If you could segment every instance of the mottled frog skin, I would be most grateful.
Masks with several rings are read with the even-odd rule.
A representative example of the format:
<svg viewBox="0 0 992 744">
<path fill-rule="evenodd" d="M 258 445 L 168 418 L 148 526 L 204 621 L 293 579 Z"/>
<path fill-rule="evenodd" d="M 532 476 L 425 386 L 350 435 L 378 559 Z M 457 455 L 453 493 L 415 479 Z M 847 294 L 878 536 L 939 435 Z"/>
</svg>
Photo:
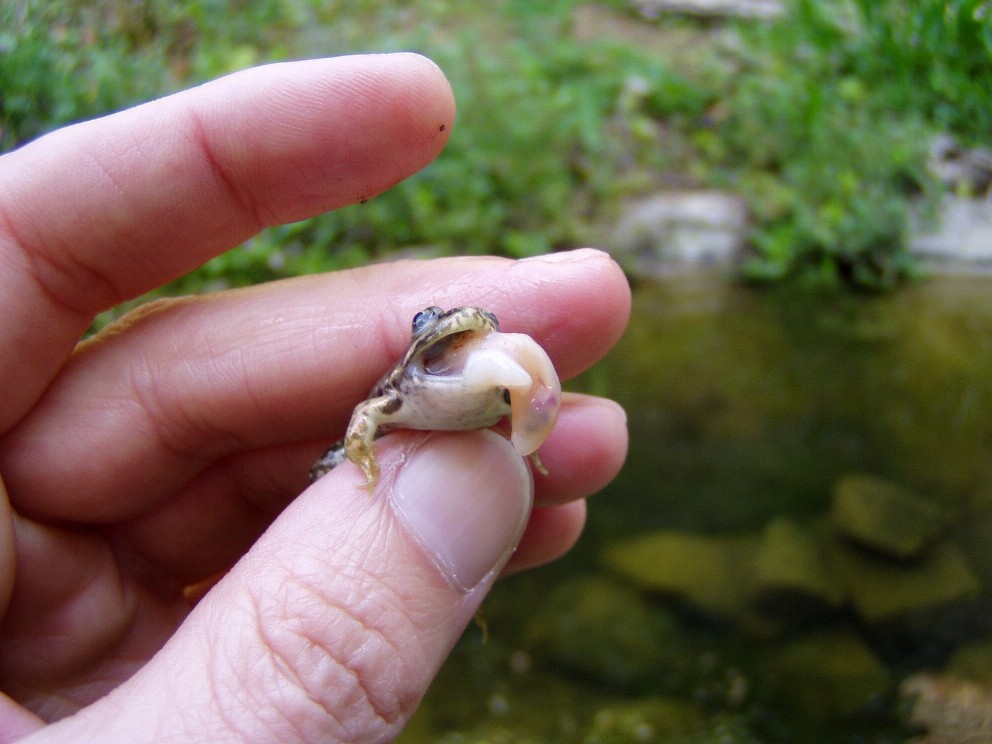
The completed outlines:
<svg viewBox="0 0 992 744">
<path fill-rule="evenodd" d="M 426 430 L 471 430 L 492 426 L 510 413 L 510 392 L 505 386 L 468 384 L 462 374 L 463 359 L 457 354 L 458 347 L 480 334 L 499 333 L 499 322 L 493 313 L 477 307 L 460 307 L 445 311 L 432 305 L 413 317 L 411 344 L 404 356 L 378 382 L 365 400 L 356 406 L 344 438 L 330 447 L 310 469 L 311 481 L 320 478 L 347 458 L 361 467 L 366 477 L 366 485 L 371 491 L 378 480 L 379 470 L 373 447 L 374 440 L 388 431 L 400 428 Z"/>
</svg>

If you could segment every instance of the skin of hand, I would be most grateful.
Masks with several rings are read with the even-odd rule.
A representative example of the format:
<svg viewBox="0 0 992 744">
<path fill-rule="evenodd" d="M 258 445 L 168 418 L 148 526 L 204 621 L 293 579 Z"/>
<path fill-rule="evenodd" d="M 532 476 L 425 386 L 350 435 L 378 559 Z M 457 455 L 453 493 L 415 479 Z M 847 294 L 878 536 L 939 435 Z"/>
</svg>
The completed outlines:
<svg viewBox="0 0 992 744">
<path fill-rule="evenodd" d="M 54 132 L 0 158 L 0 470 L 0 742 L 371 742 L 391 740 L 408 720 L 445 657 L 499 575 L 547 562 L 570 548 L 583 526 L 586 497 L 615 477 L 627 450 L 624 412 L 610 401 L 566 393 L 558 426 L 539 453 L 550 475 L 537 477 L 501 436 L 490 431 L 454 433 L 394 432 L 376 444 L 383 475 L 371 498 L 356 467 L 347 462 L 308 488 L 307 467 L 346 424 L 352 407 L 407 347 L 411 315 L 428 304 L 485 306 L 497 314 L 505 330 L 530 333 L 548 352 L 564 379 L 590 366 L 619 339 L 630 311 L 629 289 L 621 271 L 604 253 L 585 249 L 520 261 L 488 257 L 399 262 L 145 305 L 95 337 L 79 342 L 95 314 L 180 275 L 267 227 L 373 197 L 429 163 L 443 147 L 455 119 L 451 89 L 437 66 L 416 54 L 394 54 L 316 60 L 257 67 L 121 113 Z"/>
</svg>

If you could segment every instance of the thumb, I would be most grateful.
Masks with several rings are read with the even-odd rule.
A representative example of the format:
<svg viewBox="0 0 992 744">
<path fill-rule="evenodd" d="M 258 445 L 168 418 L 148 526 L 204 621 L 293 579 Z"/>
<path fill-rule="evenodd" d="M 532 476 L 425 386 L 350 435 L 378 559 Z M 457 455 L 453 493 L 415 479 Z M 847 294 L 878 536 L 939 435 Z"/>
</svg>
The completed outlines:
<svg viewBox="0 0 992 744">
<path fill-rule="evenodd" d="M 346 463 L 318 481 L 288 508 L 236 567 L 202 599 L 167 645 L 127 683 L 86 709 L 35 734 L 38 741 L 150 742 L 154 741 L 282 743 L 327 741 L 386 742 L 399 733 L 521 536 L 531 508 L 533 486 L 529 468 L 503 437 L 489 431 L 428 435 L 399 432 L 376 445 L 382 472 L 376 495 L 369 496 L 358 469 Z"/>
</svg>

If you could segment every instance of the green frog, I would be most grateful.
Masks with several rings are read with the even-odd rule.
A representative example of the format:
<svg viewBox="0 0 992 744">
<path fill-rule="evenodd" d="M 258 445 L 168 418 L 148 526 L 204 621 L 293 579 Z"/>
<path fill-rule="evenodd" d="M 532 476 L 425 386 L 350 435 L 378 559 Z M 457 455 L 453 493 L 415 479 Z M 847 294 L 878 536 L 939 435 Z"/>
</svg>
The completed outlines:
<svg viewBox="0 0 992 744">
<path fill-rule="evenodd" d="M 442 430 L 471 430 L 491 427 L 510 416 L 510 442 L 523 456 L 533 455 L 554 426 L 560 405 L 561 386 L 549 357 L 533 339 L 526 335 L 500 333 L 498 320 L 492 312 L 478 307 L 458 307 L 446 311 L 433 305 L 417 313 L 413 318 L 411 343 L 405 354 L 374 386 L 367 399 L 356 405 L 344 438 L 330 447 L 310 469 L 311 480 L 317 480 L 346 459 L 358 465 L 365 473 L 367 489 L 373 490 L 380 474 L 373 446 L 374 440 L 393 429 Z"/>
</svg>

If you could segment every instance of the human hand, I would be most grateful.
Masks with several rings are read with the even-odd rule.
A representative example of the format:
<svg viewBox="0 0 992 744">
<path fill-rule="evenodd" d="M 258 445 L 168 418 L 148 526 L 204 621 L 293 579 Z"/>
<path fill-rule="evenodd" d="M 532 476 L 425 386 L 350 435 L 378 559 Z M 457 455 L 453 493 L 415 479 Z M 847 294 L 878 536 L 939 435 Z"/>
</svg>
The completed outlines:
<svg viewBox="0 0 992 744">
<path fill-rule="evenodd" d="M 597 251 L 580 251 L 524 261 L 484 258 L 395 263 L 147 305 L 96 337 L 76 345 L 95 313 L 177 276 L 272 224 L 295 220 L 372 196 L 426 165 L 442 148 L 455 116 L 450 89 L 435 65 L 412 54 L 318 60 L 253 69 L 105 119 L 67 128 L 0 158 L 0 391 L 0 575 L 0 744 L 27 736 L 31 742 L 246 742 L 385 741 L 399 731 L 498 574 L 546 562 L 568 549 L 582 529 L 585 496 L 601 488 L 619 469 L 627 447 L 623 413 L 612 402 L 566 394 L 557 428 L 540 452 L 550 475 L 533 479 L 525 462 L 496 433 L 393 433 L 376 444 L 383 475 L 371 499 L 356 468 L 348 462 L 307 488 L 306 473 L 314 458 L 345 428 L 351 408 L 406 347 L 412 314 L 427 305 L 483 305 L 498 314 L 505 330 L 528 332 L 548 351 L 562 377 L 572 376 L 597 360 L 620 336 L 629 312 L 629 290 L 618 267 Z"/>
</svg>

